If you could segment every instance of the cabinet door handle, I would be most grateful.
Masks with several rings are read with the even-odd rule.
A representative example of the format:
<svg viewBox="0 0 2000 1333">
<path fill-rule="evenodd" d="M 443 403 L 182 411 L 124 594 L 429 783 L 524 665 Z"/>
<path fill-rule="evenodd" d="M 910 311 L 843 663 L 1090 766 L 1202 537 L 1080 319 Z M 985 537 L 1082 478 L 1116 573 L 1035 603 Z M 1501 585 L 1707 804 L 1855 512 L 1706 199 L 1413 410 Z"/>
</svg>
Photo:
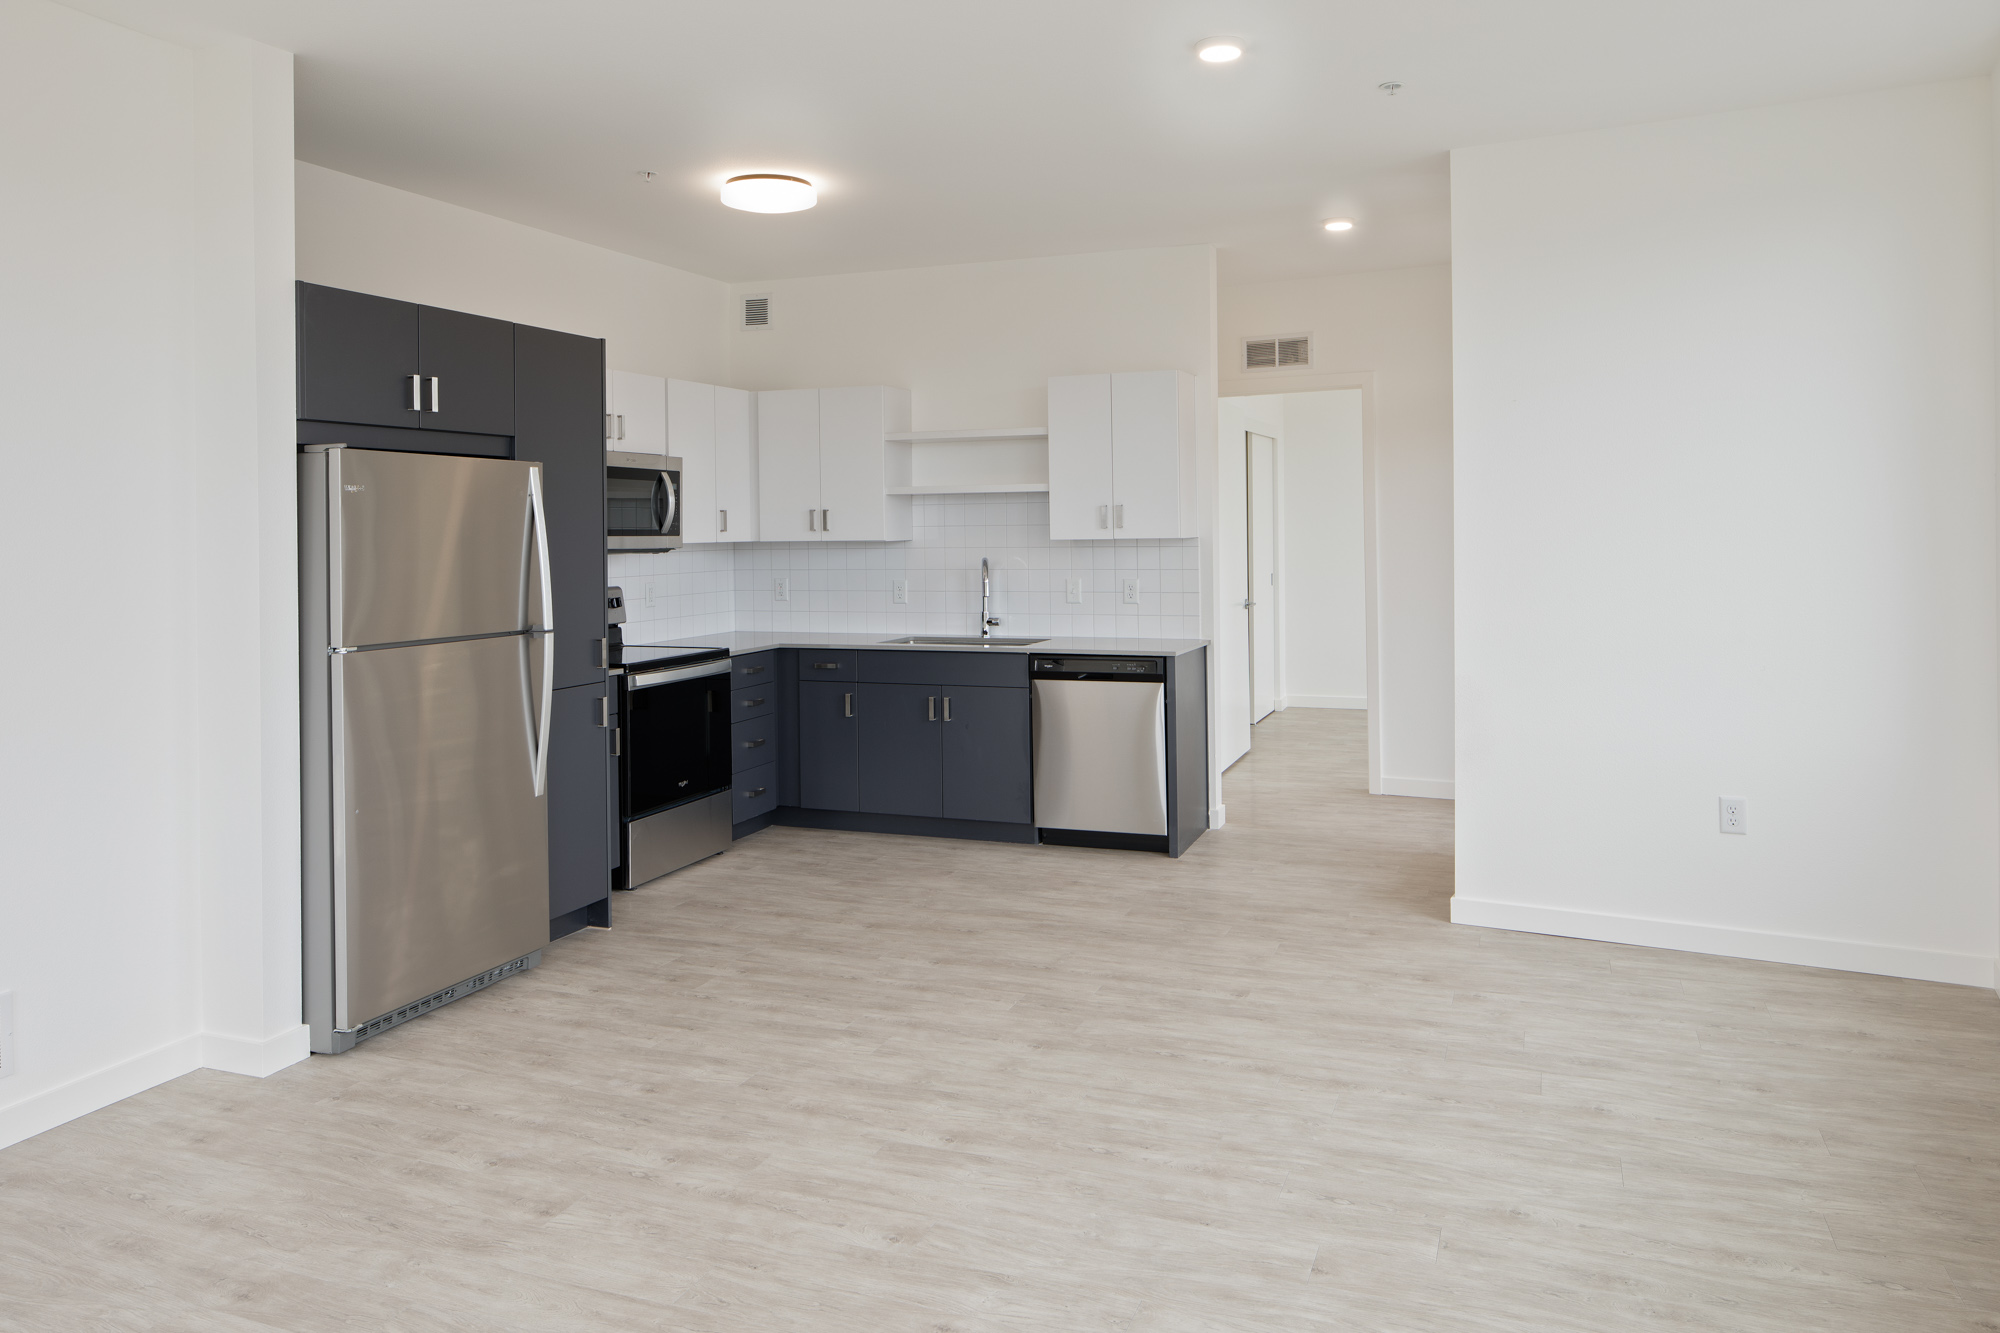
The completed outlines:
<svg viewBox="0 0 2000 1333">
<path fill-rule="evenodd" d="M 612 729 L 612 757 L 622 756 L 622 727 Z"/>
<path fill-rule="evenodd" d="M 609 667 L 608 637 L 597 639 L 598 648 L 599 664 L 601 670 Z"/>
<path fill-rule="evenodd" d="M 428 378 L 430 404 L 429 411 L 436 413 L 441 411 L 440 396 L 440 377 L 433 376 Z"/>
<path fill-rule="evenodd" d="M 934 722 L 938 720 L 937 711 L 937 697 L 927 697 L 927 720 Z"/>
<path fill-rule="evenodd" d="M 1101 528 L 1109 528 L 1109 523 L 1108 517 L 1109 509 L 1109 505 L 1100 505 L 1098 508 L 1098 526 Z"/>
<path fill-rule="evenodd" d="M 830 532 L 830 510 L 822 508 L 820 512 L 821 514 L 821 532 Z"/>
<path fill-rule="evenodd" d="M 761 786 L 753 789 L 745 790 L 742 794 L 746 797 L 753 797 L 760 796 L 766 792 L 767 788 Z"/>
<path fill-rule="evenodd" d="M 609 697 L 600 697 L 598 701 L 600 717 L 598 725 L 601 728 L 609 728 Z"/>
<path fill-rule="evenodd" d="M 844 716 L 850 718 L 854 717 L 854 694 L 851 692 L 845 694 L 844 699 Z"/>
<path fill-rule="evenodd" d="M 743 706 L 747 708 L 760 706 L 767 702 L 765 698 L 760 697 L 752 699 L 745 699 L 741 701 Z"/>
<path fill-rule="evenodd" d="M 422 377 L 414 373 L 406 377 L 409 394 L 407 410 L 422 412 Z"/>
<path fill-rule="evenodd" d="M 838 670 L 842 664 L 836 662 L 817 662 L 812 664 L 815 669 L 830 670 Z"/>
<path fill-rule="evenodd" d="M 761 665 L 757 666 L 742 666 L 738 668 L 740 673 L 746 675 L 761 674 L 766 668 Z"/>
<path fill-rule="evenodd" d="M 723 509 L 718 512 L 720 517 L 719 528 L 720 532 L 726 533 L 728 529 L 727 520 L 727 510 Z"/>
<path fill-rule="evenodd" d="M 817 531 L 817 509 L 808 509 L 808 523 L 809 531 Z"/>
<path fill-rule="evenodd" d="M 759 748 L 766 744 L 767 738 L 756 738 L 742 743 L 743 748 Z"/>
<path fill-rule="evenodd" d="M 610 413 L 604 413 L 604 439 L 613 441 L 617 438 L 615 426 L 615 416 Z"/>
<path fill-rule="evenodd" d="M 949 696 L 945 696 L 943 700 L 944 705 L 943 720 L 947 723 L 952 720 L 950 707 L 951 701 Z"/>
<path fill-rule="evenodd" d="M 1123 525 L 1123 511 L 1124 507 L 1121 503 L 1113 506 L 1114 519 L 1113 524 L 1114 528 L 1122 529 Z"/>
</svg>

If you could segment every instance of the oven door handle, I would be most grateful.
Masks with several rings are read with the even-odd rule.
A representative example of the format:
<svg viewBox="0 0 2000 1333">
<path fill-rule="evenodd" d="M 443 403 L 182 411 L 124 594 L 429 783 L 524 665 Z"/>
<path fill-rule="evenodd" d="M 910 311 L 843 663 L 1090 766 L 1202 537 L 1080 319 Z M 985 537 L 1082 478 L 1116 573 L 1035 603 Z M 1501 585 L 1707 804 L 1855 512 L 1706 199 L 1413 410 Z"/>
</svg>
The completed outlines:
<svg viewBox="0 0 2000 1333">
<path fill-rule="evenodd" d="M 728 659 L 717 659 L 716 661 L 679 668 L 674 668 L 628 674 L 625 678 L 627 690 L 637 690 L 674 682 L 728 674 L 730 668 Z"/>
</svg>

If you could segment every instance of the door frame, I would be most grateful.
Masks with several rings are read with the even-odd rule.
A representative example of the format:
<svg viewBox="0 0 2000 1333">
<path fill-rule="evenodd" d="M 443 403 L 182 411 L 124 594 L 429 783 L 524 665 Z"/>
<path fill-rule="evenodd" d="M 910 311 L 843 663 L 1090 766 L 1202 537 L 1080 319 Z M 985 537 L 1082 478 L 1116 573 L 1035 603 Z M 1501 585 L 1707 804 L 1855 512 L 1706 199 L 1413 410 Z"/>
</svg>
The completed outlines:
<svg viewBox="0 0 2000 1333">
<path fill-rule="evenodd" d="M 1226 376 L 1219 381 L 1218 397 L 1264 396 L 1355 389 L 1362 392 L 1362 532 L 1364 563 L 1364 619 L 1367 703 L 1367 743 L 1368 789 L 1370 794 L 1383 795 L 1382 750 L 1381 669 L 1379 523 L 1380 493 L 1378 478 L 1375 371 L 1352 371 L 1344 372 L 1258 376 Z M 1282 639 L 1290 581 L 1281 548 L 1276 558 L 1280 571 L 1280 642 L 1279 699 L 1284 699 Z M 1274 482 L 1283 496 L 1283 458 L 1287 441 L 1280 435 L 1274 454 Z M 1281 517 L 1274 526 L 1281 540 L 1284 526 Z"/>
</svg>

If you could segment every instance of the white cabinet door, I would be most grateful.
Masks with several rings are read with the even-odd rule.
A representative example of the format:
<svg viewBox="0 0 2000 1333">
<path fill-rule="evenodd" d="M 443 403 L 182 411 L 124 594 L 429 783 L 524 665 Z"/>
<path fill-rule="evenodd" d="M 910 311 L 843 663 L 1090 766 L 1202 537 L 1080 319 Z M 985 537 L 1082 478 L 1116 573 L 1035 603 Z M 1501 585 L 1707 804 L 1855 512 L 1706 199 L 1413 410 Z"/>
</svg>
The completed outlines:
<svg viewBox="0 0 2000 1333">
<path fill-rule="evenodd" d="M 623 371 L 608 371 L 606 389 L 608 422 L 606 448 L 610 451 L 666 455 L 666 383 L 665 378 Z"/>
<path fill-rule="evenodd" d="M 820 541 L 819 512 L 821 506 L 820 413 L 818 389 L 763 391 L 757 395 L 756 417 L 757 427 L 759 539 L 768 542 Z"/>
<path fill-rule="evenodd" d="M 716 389 L 711 385 L 670 379 L 667 384 L 667 453 L 682 460 L 680 503 L 683 541 L 689 545 L 720 541 L 716 494 Z"/>
<path fill-rule="evenodd" d="M 872 541 L 907 540 L 912 536 L 910 496 L 889 496 L 892 448 L 900 457 L 907 454 L 908 444 L 889 445 L 884 436 L 908 431 L 908 392 L 873 385 L 819 390 L 822 538 L 834 541 Z"/>
<path fill-rule="evenodd" d="M 718 540 L 731 542 L 759 541 L 758 485 L 754 398 L 748 391 L 719 387 L 715 388 L 715 502 L 718 512 Z"/>
<path fill-rule="evenodd" d="M 1116 373 L 1111 376 L 1111 448 L 1113 485 L 1112 536 L 1144 539 L 1192 536 L 1192 377 L 1180 371 Z"/>
<path fill-rule="evenodd" d="M 1050 377 L 1048 384 L 1049 511 L 1051 540 L 1086 540 L 1112 538 L 1113 458 L 1112 376 L 1106 375 Z"/>
</svg>

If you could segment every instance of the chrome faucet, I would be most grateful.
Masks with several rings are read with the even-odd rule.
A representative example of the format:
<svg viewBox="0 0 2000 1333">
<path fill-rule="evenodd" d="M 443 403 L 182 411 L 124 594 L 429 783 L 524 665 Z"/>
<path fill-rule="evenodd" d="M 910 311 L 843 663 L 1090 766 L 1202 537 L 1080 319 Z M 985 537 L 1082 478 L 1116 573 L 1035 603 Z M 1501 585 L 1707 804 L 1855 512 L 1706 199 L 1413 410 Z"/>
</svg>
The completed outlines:
<svg viewBox="0 0 2000 1333">
<path fill-rule="evenodd" d="M 991 590 L 990 565 L 987 558 L 982 557 L 981 566 L 981 578 L 982 594 L 980 638 L 991 638 L 991 628 L 1000 625 L 1000 619 L 990 616 Z"/>
</svg>

